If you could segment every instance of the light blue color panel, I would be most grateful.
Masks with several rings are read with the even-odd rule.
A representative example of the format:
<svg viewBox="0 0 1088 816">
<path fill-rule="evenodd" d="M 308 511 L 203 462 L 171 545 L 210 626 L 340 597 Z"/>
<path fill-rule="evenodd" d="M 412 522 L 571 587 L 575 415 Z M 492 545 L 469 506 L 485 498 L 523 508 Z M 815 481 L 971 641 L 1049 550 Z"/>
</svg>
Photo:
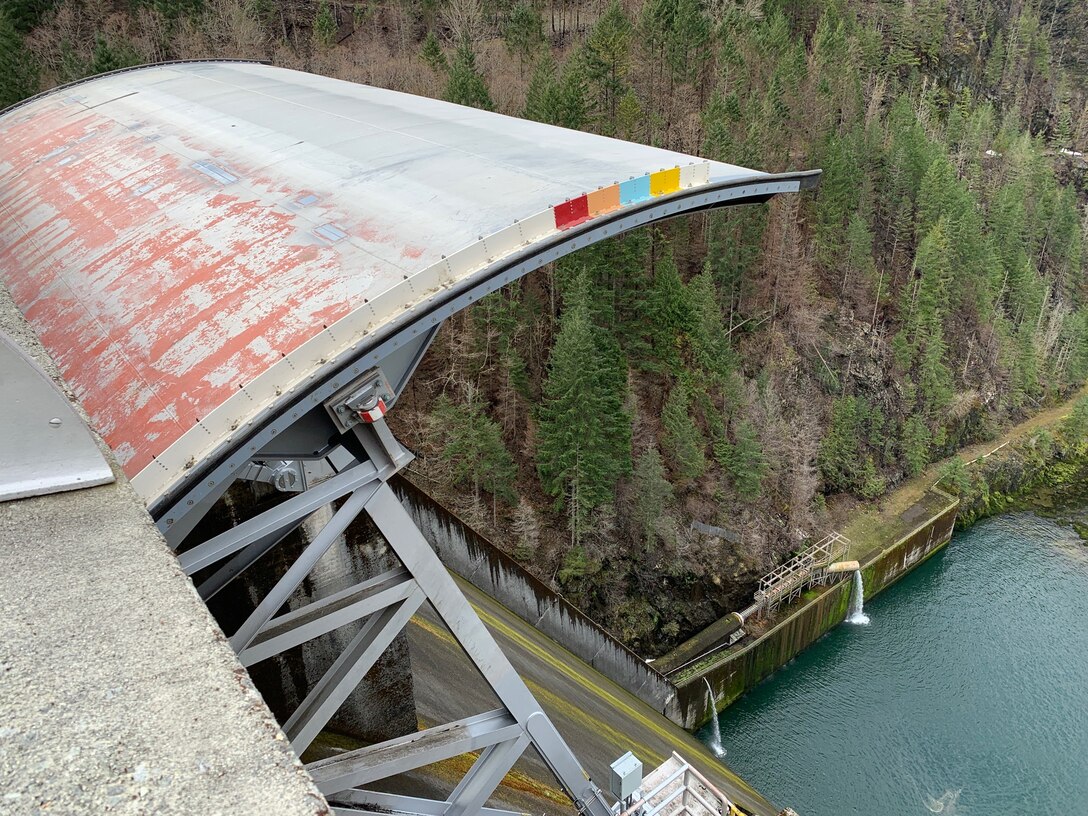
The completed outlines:
<svg viewBox="0 0 1088 816">
<path fill-rule="evenodd" d="M 649 176 L 643 176 L 626 181 L 620 183 L 620 202 L 622 206 L 646 200 L 651 197 Z"/>
</svg>

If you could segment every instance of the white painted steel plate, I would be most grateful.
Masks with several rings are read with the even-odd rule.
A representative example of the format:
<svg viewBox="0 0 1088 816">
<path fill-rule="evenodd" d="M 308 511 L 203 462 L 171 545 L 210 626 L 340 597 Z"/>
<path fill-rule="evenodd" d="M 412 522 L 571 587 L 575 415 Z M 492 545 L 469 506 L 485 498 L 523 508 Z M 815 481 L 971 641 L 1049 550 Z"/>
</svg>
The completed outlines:
<svg viewBox="0 0 1088 816">
<path fill-rule="evenodd" d="M 114 476 L 86 425 L 57 386 L 9 337 L 0 333 L 0 430 L 0 502 L 93 486 L 114 482 Z"/>
</svg>

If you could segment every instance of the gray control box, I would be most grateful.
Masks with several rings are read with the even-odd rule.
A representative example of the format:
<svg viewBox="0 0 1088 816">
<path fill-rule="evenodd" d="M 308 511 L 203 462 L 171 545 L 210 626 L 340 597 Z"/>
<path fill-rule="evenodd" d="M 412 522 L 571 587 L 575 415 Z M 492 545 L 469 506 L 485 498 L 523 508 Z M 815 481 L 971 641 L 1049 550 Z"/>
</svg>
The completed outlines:
<svg viewBox="0 0 1088 816">
<path fill-rule="evenodd" d="M 636 791 L 641 786 L 643 775 L 643 769 L 641 761 L 635 757 L 633 753 L 629 751 L 610 765 L 610 791 L 617 799 L 624 801 Z"/>
</svg>

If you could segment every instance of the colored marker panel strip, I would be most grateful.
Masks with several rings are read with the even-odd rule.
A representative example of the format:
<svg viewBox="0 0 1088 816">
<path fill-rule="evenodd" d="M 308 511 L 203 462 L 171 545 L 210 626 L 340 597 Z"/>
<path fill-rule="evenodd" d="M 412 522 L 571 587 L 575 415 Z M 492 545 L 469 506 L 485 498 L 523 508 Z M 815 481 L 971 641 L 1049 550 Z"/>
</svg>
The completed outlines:
<svg viewBox="0 0 1088 816">
<path fill-rule="evenodd" d="M 587 195 L 584 194 L 570 201 L 571 209 L 574 220 L 571 225 L 581 223 L 589 218 L 588 199 Z"/>
<path fill-rule="evenodd" d="M 586 195 L 583 195 L 559 205 L 554 208 L 556 228 L 562 230 L 576 225 L 588 219 L 589 215 L 588 200 Z"/>
<path fill-rule="evenodd" d="M 680 188 L 680 167 L 664 170 L 651 174 L 649 178 L 651 194 L 655 197 L 678 191 Z"/>
<path fill-rule="evenodd" d="M 624 206 L 646 200 L 650 198 L 650 181 L 649 176 L 643 176 L 623 182 L 619 184 L 620 202 Z"/>
<path fill-rule="evenodd" d="M 593 192 L 587 195 L 589 214 L 591 218 L 620 208 L 620 191 L 618 183 Z"/>
<path fill-rule="evenodd" d="M 571 212 L 570 201 L 557 205 L 553 209 L 556 228 L 561 230 L 567 228 L 571 223 L 573 219 Z"/>
</svg>

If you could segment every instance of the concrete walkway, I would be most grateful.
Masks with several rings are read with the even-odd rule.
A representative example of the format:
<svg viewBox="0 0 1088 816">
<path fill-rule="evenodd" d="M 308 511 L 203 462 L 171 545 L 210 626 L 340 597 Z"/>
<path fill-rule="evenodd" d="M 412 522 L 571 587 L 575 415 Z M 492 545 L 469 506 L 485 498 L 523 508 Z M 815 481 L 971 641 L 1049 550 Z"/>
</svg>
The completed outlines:
<svg viewBox="0 0 1088 816">
<path fill-rule="evenodd" d="M 0 504 L 0 814 L 250 814 L 294 816 L 326 813 L 330 810 L 291 751 L 281 731 L 107 449 L 102 446 L 117 477 L 116 484 Z M 15 338 L 56 379 L 56 371 L 0 286 L 0 329 Z"/>
</svg>

